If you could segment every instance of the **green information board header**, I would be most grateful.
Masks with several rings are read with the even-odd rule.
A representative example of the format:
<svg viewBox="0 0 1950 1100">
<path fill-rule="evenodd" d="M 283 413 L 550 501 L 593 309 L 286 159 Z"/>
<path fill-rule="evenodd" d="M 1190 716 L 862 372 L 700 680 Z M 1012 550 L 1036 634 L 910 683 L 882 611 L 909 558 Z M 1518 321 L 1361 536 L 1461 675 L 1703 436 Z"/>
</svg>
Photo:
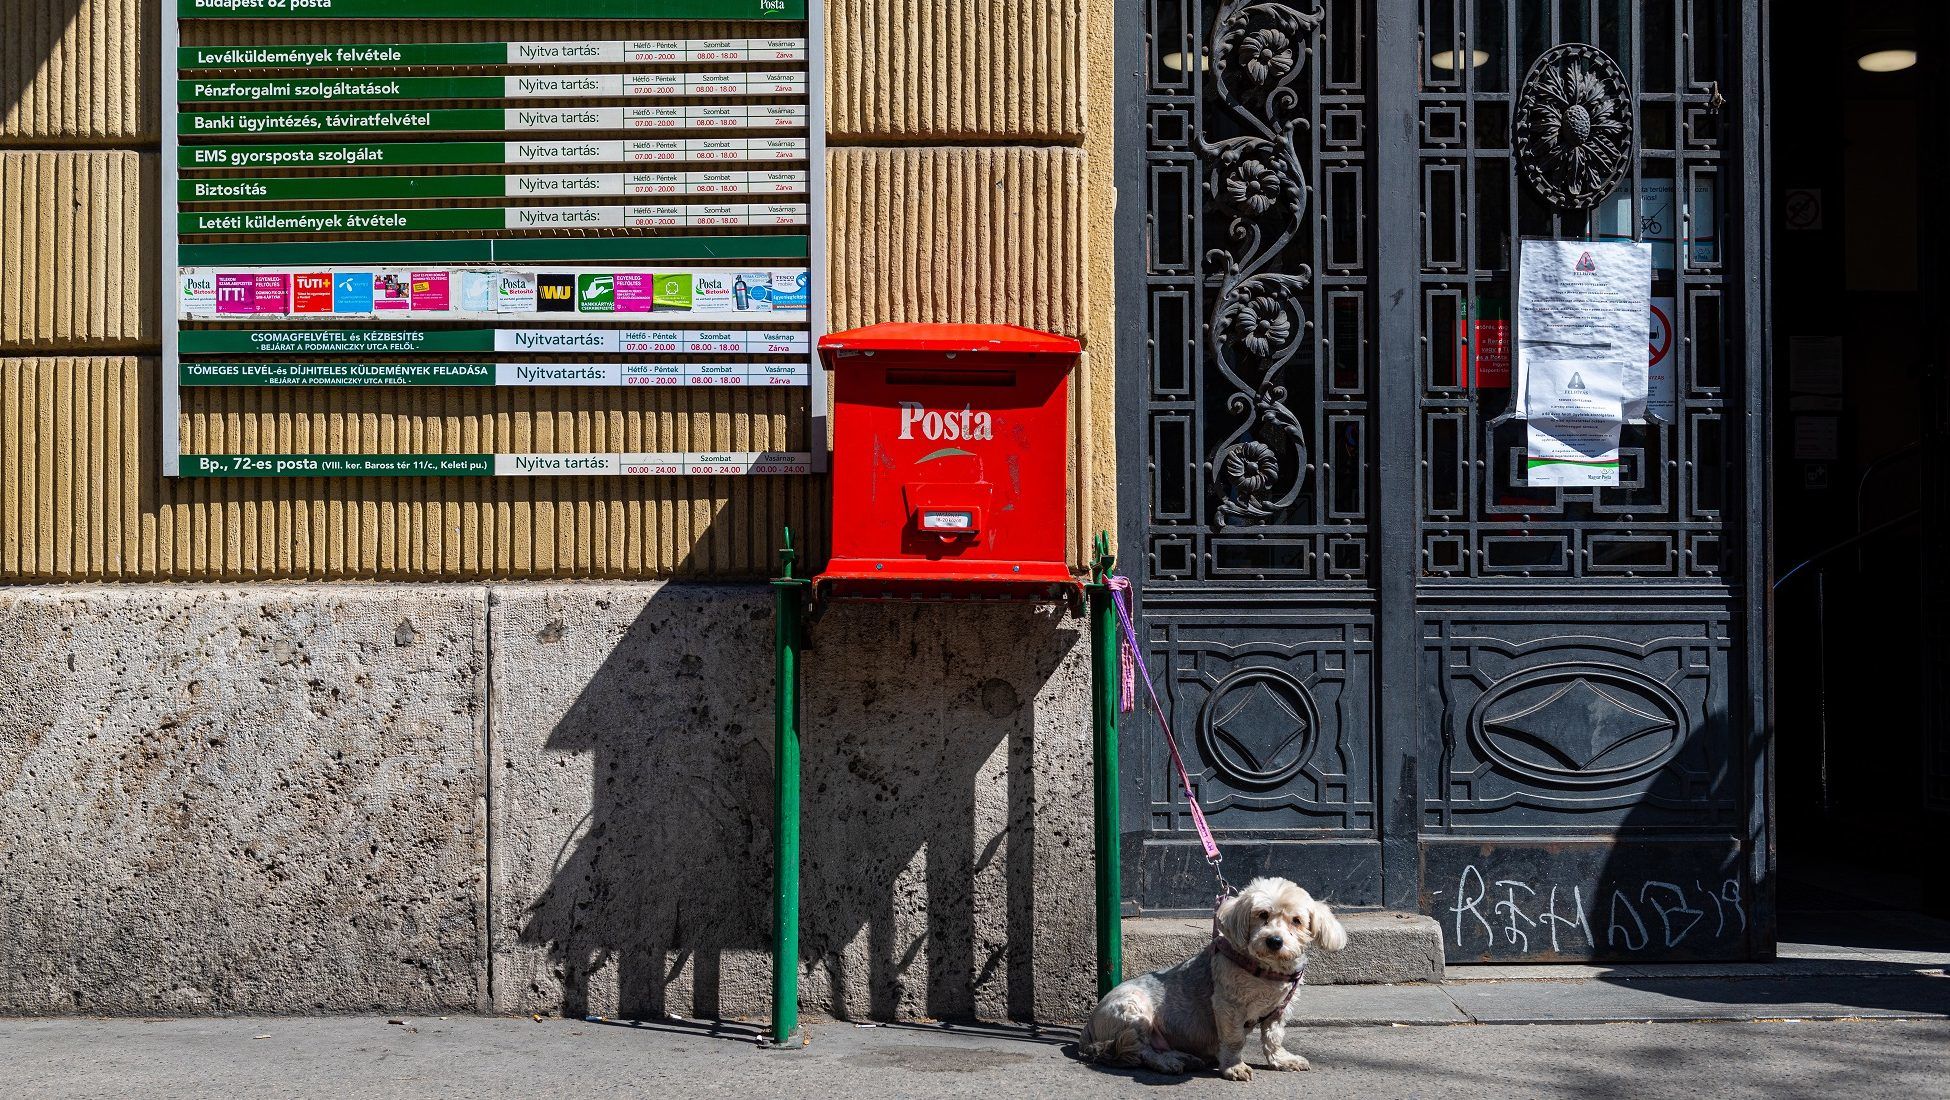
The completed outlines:
<svg viewBox="0 0 1950 1100">
<path fill-rule="evenodd" d="M 807 12 L 806 0 L 551 0 L 543 5 L 530 0 L 178 0 L 178 18 L 305 19 L 339 18 L 400 19 L 516 20 L 551 19 L 624 19 L 636 21 L 679 20 L 804 20 Z"/>
<path fill-rule="evenodd" d="M 799 234 L 741 236 L 703 236 L 474 239 L 406 241 L 347 241 L 205 244 L 184 244 L 179 248 L 181 265 L 484 263 L 793 259 L 810 256 L 810 237 Z"/>
</svg>

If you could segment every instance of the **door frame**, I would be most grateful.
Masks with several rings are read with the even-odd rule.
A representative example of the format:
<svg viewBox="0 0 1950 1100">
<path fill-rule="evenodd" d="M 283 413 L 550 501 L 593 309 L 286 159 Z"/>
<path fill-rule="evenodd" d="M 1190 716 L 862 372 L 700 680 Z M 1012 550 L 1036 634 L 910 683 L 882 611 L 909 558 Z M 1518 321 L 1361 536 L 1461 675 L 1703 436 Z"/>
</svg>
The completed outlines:
<svg viewBox="0 0 1950 1100">
<path fill-rule="evenodd" d="M 1391 181 L 1417 178 L 1420 0 L 1368 0 L 1365 34 L 1374 112 L 1366 144 L 1375 175 L 1372 204 L 1374 462 L 1371 476 L 1374 565 L 1376 794 L 1383 904 L 1398 911 L 1418 909 L 1422 881 L 1421 823 L 1424 757 L 1419 690 L 1386 692 L 1380 685 L 1418 684 L 1417 585 L 1421 564 L 1418 482 L 1414 463 L 1399 456 L 1417 454 L 1416 381 L 1409 371 L 1387 369 L 1417 340 L 1420 188 L 1388 186 Z M 1750 957 L 1771 957 L 1775 942 L 1772 713 L 1772 548 L 1769 272 L 1772 176 L 1767 147 L 1767 14 L 1762 0 L 1735 0 L 1730 26 L 1732 132 L 1724 161 L 1743 183 L 1723 201 L 1737 202 L 1741 268 L 1723 284 L 1729 307 L 1741 311 L 1742 429 L 1727 445 L 1740 447 L 1739 471 L 1728 500 L 1741 513 L 1724 527 L 1739 566 L 1725 575 L 1739 622 L 1731 661 L 1738 682 L 1729 685 L 1730 723 L 1744 754 L 1744 861 L 1751 885 L 1747 949 Z M 1144 575 L 1132 562 L 1147 551 L 1143 531 L 1150 480 L 1139 445 L 1145 422 L 1148 334 L 1143 261 L 1119 263 L 1116 275 L 1118 536 L 1127 574 Z M 1121 198 L 1115 216 L 1115 246 L 1119 257 L 1146 257 L 1144 70 L 1149 63 L 1144 0 L 1118 0 L 1115 22 L 1115 182 Z M 1149 822 L 1149 721 L 1131 723 L 1119 754 L 1131 795 L 1123 799 L 1123 850 L 1127 863 L 1141 857 Z"/>
</svg>

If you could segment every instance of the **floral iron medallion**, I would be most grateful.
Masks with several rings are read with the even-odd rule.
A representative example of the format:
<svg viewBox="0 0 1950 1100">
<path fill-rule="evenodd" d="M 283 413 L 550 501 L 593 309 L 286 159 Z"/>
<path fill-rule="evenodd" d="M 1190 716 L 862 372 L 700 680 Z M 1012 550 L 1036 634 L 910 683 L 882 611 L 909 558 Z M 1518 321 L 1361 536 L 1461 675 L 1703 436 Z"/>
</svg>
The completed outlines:
<svg viewBox="0 0 1950 1100">
<path fill-rule="evenodd" d="M 1630 89 L 1617 62 L 1594 46 L 1571 42 L 1546 51 L 1534 62 L 1523 83 L 1516 107 L 1514 142 L 1523 177 L 1539 196 L 1556 207 L 1579 211 L 1594 208 L 1615 189 L 1627 172 L 1634 147 Z"/>
</svg>

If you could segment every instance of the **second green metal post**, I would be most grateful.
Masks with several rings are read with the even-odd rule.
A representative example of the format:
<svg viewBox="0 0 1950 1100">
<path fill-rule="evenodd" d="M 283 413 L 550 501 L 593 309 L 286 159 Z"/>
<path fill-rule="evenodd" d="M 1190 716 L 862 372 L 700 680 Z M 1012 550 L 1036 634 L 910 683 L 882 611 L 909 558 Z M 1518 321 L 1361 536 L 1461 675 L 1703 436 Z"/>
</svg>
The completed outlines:
<svg viewBox="0 0 1950 1100">
<path fill-rule="evenodd" d="M 788 528 L 781 554 L 782 576 L 773 581 L 776 600 L 775 631 L 776 679 L 774 867 L 773 884 L 773 1007 L 770 1039 L 774 1046 L 791 1047 L 799 1044 L 797 994 L 800 845 L 800 754 L 798 677 L 803 636 L 803 600 L 806 581 L 792 577 L 796 557 Z"/>
<path fill-rule="evenodd" d="M 1121 981 L 1121 861 L 1119 821 L 1118 723 L 1120 686 L 1119 651 L 1119 626 L 1107 581 L 1113 566 L 1106 534 L 1098 534 L 1091 582 L 1088 586 L 1092 628 L 1095 909 L 1098 992 L 1100 997 Z"/>
</svg>

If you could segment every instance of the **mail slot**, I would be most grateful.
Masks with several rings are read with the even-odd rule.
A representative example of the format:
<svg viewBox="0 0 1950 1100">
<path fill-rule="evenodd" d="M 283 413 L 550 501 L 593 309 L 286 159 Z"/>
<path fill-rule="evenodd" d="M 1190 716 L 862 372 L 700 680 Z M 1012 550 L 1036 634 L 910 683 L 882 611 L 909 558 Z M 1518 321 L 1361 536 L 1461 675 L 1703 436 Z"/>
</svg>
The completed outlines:
<svg viewBox="0 0 1950 1100">
<path fill-rule="evenodd" d="M 1068 462 L 1067 382 L 1081 349 L 1074 339 L 1007 325 L 882 324 L 824 336 L 818 348 L 834 379 L 832 558 L 814 585 L 825 594 L 860 598 L 974 595 L 1037 597 L 1062 595 L 1076 585 L 1067 564 L 1066 481 Z"/>
</svg>

